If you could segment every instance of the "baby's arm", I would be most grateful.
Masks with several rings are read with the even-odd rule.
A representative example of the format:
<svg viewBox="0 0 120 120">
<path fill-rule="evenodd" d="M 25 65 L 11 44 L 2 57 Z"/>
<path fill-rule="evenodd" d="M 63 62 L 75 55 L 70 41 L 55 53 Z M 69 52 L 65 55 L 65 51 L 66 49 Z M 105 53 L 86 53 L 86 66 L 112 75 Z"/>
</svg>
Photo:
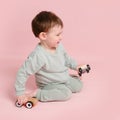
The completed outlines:
<svg viewBox="0 0 120 120">
<path fill-rule="evenodd" d="M 62 44 L 61 43 L 59 47 L 64 57 L 65 62 L 65 66 L 66 66 L 71 69 L 76 70 L 77 70 L 77 63 L 73 58 L 68 55 Z"/>
<path fill-rule="evenodd" d="M 38 53 L 34 53 L 32 54 L 31 54 L 21 67 L 18 72 L 17 75 L 15 85 L 16 94 L 18 99 L 18 101 L 22 102 L 26 101 L 27 97 L 25 93 L 25 85 L 27 80 L 29 76 L 35 74 L 38 70 L 42 69 L 41 68 L 44 64 L 42 59 L 40 58 L 42 58 Z"/>
</svg>

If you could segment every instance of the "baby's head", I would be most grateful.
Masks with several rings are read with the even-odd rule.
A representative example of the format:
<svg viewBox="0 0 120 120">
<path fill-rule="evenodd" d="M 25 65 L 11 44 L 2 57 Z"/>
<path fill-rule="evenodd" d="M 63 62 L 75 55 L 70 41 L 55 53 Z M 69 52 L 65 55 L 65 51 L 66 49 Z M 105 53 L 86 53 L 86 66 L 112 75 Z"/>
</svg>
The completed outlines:
<svg viewBox="0 0 120 120">
<path fill-rule="evenodd" d="M 52 28 L 57 25 L 62 27 L 60 28 L 63 28 L 63 23 L 61 19 L 56 15 L 53 13 L 49 11 L 43 11 L 39 13 L 38 13 L 32 21 L 32 30 L 35 36 L 35 37 L 39 37 L 39 34 L 42 32 L 47 32 Z"/>
</svg>

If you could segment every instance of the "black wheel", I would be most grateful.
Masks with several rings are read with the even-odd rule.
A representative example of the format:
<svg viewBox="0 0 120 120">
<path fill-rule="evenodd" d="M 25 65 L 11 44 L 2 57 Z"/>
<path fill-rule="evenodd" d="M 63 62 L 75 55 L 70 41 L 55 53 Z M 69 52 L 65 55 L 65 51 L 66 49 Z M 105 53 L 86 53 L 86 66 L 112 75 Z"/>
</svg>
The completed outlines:
<svg viewBox="0 0 120 120">
<path fill-rule="evenodd" d="M 78 76 L 82 76 L 82 73 L 81 72 L 77 73 L 80 75 Z"/>
<path fill-rule="evenodd" d="M 79 68 L 79 72 L 82 73 L 82 68 Z"/>
<path fill-rule="evenodd" d="M 86 69 L 86 72 L 89 73 L 89 69 Z"/>
<path fill-rule="evenodd" d="M 88 70 L 91 70 L 90 65 L 87 65 Z"/>
<path fill-rule="evenodd" d="M 29 101 L 25 104 L 26 108 L 31 109 L 33 107 L 33 103 L 30 101 Z"/>
<path fill-rule="evenodd" d="M 19 104 L 17 100 L 15 103 L 16 107 L 22 107 L 22 104 Z"/>
</svg>

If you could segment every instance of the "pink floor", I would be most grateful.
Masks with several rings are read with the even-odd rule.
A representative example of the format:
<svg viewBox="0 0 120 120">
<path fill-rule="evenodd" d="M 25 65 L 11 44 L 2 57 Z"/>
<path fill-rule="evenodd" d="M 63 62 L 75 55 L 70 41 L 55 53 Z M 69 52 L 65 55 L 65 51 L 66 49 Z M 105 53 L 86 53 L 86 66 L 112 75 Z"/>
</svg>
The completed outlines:
<svg viewBox="0 0 120 120">
<path fill-rule="evenodd" d="M 110 63 L 107 64 L 106 61 L 90 61 L 90 64 L 92 69 L 90 73 L 88 74 L 84 74 L 83 78 L 84 86 L 81 92 L 73 95 L 71 99 L 67 101 L 63 102 L 55 102 L 43 103 L 39 102 L 34 108 L 30 109 L 26 109 L 25 107 L 19 108 L 18 108 L 14 105 L 15 99 L 14 84 L 16 72 L 18 68 L 18 66 L 19 60 L 15 59 L 10 59 L 1 58 L 2 62 L 0 64 L 1 68 L 0 70 L 1 82 L 0 86 L 1 90 L 0 101 L 0 113 L 1 113 L 0 117 L 4 120 L 9 119 L 9 118 L 15 120 L 27 119 L 31 120 L 35 119 L 50 120 L 74 120 L 72 119 L 79 120 L 120 120 L 120 105 L 119 101 L 120 99 L 119 94 L 120 96 L 119 80 L 115 75 L 114 77 L 113 71 L 115 74 L 115 70 L 112 64 Z M 31 77 L 27 84 L 27 89 L 33 89 L 35 88 L 35 84 L 32 80 L 35 78 Z M 118 69 L 116 69 L 116 75 L 119 74 Z"/>
<path fill-rule="evenodd" d="M 62 120 L 120 120 L 120 0 L 72 0 L 68 1 L 62 0 L 36 0 L 32 1 L 28 0 L 2 0 L 0 3 L 0 69 L 0 120 Z M 43 103 L 39 102 L 34 108 L 30 109 L 26 109 L 25 107 L 17 108 L 14 104 L 16 100 L 15 97 L 14 84 L 17 70 L 27 56 L 33 49 L 38 41 L 35 38 L 32 33 L 31 26 L 31 21 L 36 14 L 43 10 L 53 11 L 62 18 L 65 26 L 63 32 L 64 32 L 62 41 L 66 49 L 79 63 L 87 63 L 91 65 L 91 72 L 88 74 L 84 74 L 83 79 L 84 86 L 81 92 L 76 94 L 73 94 L 70 100 L 63 102 L 55 102 Z M 26 88 L 30 90 L 35 89 L 34 77 L 33 76 L 28 80 Z"/>
</svg>

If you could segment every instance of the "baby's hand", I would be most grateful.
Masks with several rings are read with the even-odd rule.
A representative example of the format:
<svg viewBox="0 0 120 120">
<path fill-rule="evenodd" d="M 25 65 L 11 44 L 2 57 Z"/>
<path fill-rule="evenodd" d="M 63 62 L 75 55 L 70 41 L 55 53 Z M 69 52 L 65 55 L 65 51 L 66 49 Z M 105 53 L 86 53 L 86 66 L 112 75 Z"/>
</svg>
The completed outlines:
<svg viewBox="0 0 120 120">
<path fill-rule="evenodd" d="M 23 104 L 28 101 L 28 96 L 24 94 L 23 95 L 17 96 L 17 99 L 19 104 Z"/>
</svg>

